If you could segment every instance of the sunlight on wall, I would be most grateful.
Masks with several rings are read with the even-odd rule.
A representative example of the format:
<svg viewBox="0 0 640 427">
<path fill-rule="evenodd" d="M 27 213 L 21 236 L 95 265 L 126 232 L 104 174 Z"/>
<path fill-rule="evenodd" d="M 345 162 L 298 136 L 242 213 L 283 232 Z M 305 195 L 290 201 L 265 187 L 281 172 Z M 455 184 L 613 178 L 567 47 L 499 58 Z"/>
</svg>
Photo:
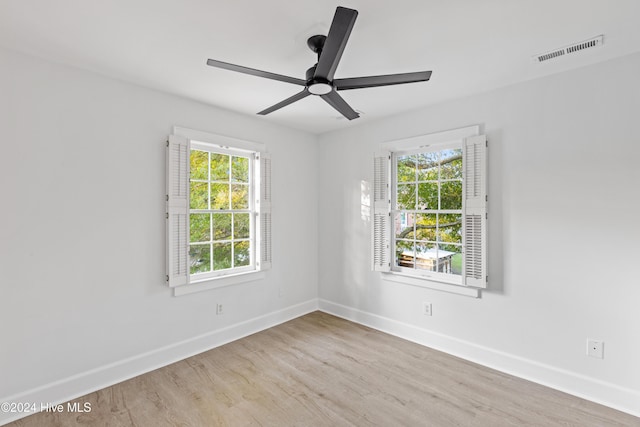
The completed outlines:
<svg viewBox="0 0 640 427">
<path fill-rule="evenodd" d="M 361 198 L 361 219 L 369 224 L 370 218 L 371 209 L 370 198 L 370 182 L 362 180 L 360 183 L 361 193 L 360 200 Z"/>
<path fill-rule="evenodd" d="M 369 278 L 370 254 L 369 240 L 370 240 L 371 215 L 370 182 L 363 180 L 352 180 L 343 186 L 343 198 L 342 202 L 345 214 L 342 218 L 342 239 L 341 247 L 336 249 L 339 253 L 343 283 L 353 284 L 348 289 L 347 299 L 355 307 L 362 307 L 368 297 L 367 291 Z"/>
</svg>

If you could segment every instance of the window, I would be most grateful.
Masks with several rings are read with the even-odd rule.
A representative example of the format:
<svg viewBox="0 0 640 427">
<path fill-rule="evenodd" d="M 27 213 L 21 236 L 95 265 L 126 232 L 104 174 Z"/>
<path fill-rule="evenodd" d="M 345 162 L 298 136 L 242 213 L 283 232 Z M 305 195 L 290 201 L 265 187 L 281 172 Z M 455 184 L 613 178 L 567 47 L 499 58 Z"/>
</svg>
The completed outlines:
<svg viewBox="0 0 640 427">
<path fill-rule="evenodd" d="M 181 132 L 200 138 L 196 140 L 180 135 L 172 135 L 167 145 L 167 279 L 169 286 L 176 288 L 176 295 L 182 293 L 178 288 L 198 286 L 198 290 L 222 286 L 245 280 L 237 280 L 239 276 L 264 270 L 271 266 L 270 161 L 268 154 L 260 151 L 261 145 L 218 136 L 183 130 Z"/>
<path fill-rule="evenodd" d="M 396 178 L 393 182 L 392 193 L 392 216 L 394 227 L 392 238 L 394 249 L 393 268 L 400 271 L 415 270 L 426 270 L 432 272 L 459 276 L 462 272 L 462 149 L 458 143 L 449 148 L 439 148 L 411 153 L 392 153 L 392 167 Z"/>
<path fill-rule="evenodd" d="M 190 152 L 189 261 L 191 274 L 194 278 L 215 276 L 254 269 L 255 237 L 254 227 L 255 209 L 252 195 L 254 191 L 252 171 L 255 154 L 228 149 L 218 148 L 199 143 L 192 142 Z"/>
<path fill-rule="evenodd" d="M 374 178 L 373 261 L 375 270 L 438 282 L 483 288 L 487 285 L 486 262 L 486 139 L 482 134 L 443 143 L 426 144 L 418 138 L 410 144 L 398 144 L 391 150 L 376 155 L 374 167 Z"/>
</svg>

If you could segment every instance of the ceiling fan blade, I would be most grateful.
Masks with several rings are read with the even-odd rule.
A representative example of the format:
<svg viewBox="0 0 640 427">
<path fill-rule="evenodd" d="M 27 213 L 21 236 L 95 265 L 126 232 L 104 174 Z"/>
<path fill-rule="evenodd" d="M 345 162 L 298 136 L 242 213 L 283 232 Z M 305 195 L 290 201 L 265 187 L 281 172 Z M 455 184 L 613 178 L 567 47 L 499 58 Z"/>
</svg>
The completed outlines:
<svg viewBox="0 0 640 427">
<path fill-rule="evenodd" d="M 322 99 L 323 99 L 335 109 L 348 119 L 351 120 L 358 118 L 359 114 L 351 108 L 341 96 L 335 91 L 331 91 L 330 93 L 324 95 L 320 95 Z"/>
<path fill-rule="evenodd" d="M 301 79 L 268 72 L 251 68 L 228 63 L 211 59 L 208 58 L 207 65 L 215 67 L 229 70 L 251 75 L 270 79 L 294 84 L 304 86 L 306 85 L 306 81 Z"/>
<path fill-rule="evenodd" d="M 316 70 L 314 74 L 314 78 L 321 78 L 329 81 L 333 80 L 334 75 L 351 32 L 358 14 L 356 10 L 341 7 L 337 7 L 329 32 L 321 52 Z"/>
<path fill-rule="evenodd" d="M 306 87 L 304 90 L 276 104 L 264 110 L 257 113 L 259 115 L 265 115 L 275 111 L 284 107 L 292 103 L 302 99 L 311 94 Z"/>
<path fill-rule="evenodd" d="M 397 74 L 387 75 L 373 76 L 338 79 L 333 80 L 336 90 L 345 90 L 375 87 L 427 81 L 431 78 L 432 71 L 425 71 L 421 72 L 417 72 Z"/>
</svg>

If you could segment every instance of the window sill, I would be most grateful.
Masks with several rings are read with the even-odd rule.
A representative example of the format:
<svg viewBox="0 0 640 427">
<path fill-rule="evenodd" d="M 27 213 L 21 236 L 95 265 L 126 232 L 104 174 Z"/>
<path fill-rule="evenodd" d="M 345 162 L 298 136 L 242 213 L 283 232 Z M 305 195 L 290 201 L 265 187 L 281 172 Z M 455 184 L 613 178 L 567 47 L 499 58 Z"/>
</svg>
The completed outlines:
<svg viewBox="0 0 640 427">
<path fill-rule="evenodd" d="M 429 278 L 405 274 L 398 272 L 389 272 L 381 274 L 383 280 L 400 283 L 431 289 L 442 291 L 475 298 L 480 298 L 480 289 L 466 287 L 458 284 L 436 281 Z"/>
<path fill-rule="evenodd" d="M 256 270 L 247 272 L 213 278 L 202 279 L 191 282 L 187 285 L 179 286 L 174 288 L 174 296 L 180 296 L 213 289 L 244 283 L 252 281 L 264 279 L 266 275 L 264 271 L 254 271 Z"/>
</svg>

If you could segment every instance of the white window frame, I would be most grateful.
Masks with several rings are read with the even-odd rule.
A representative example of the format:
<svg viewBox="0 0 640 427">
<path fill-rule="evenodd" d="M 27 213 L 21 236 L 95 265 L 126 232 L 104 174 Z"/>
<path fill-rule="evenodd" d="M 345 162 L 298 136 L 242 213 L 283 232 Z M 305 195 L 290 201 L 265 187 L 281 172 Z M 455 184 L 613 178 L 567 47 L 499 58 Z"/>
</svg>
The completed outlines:
<svg viewBox="0 0 640 427">
<path fill-rule="evenodd" d="M 382 279 L 475 297 L 480 296 L 480 289 L 486 288 L 488 283 L 487 264 L 487 194 L 486 180 L 487 174 L 486 137 L 480 134 L 479 125 L 379 144 L 380 151 L 374 156 L 374 170 L 372 206 L 372 253 L 373 269 L 382 273 Z M 463 147 L 463 241 L 463 271 L 461 276 L 411 268 L 395 267 L 395 242 L 392 206 L 395 206 L 396 156 L 406 154 L 451 148 L 455 146 Z M 467 265 L 474 267 L 468 269 Z"/>
<path fill-rule="evenodd" d="M 271 159 L 264 144 L 237 139 L 174 126 L 174 131 L 167 144 L 167 284 L 173 289 L 176 296 L 262 279 L 266 276 L 264 271 L 271 268 Z M 189 169 L 191 148 L 229 155 L 236 154 L 247 157 L 251 155 L 253 167 L 250 167 L 250 210 L 252 214 L 250 236 L 252 249 L 250 265 L 241 267 L 204 273 L 190 274 L 189 261 L 189 210 L 190 176 Z"/>
</svg>

